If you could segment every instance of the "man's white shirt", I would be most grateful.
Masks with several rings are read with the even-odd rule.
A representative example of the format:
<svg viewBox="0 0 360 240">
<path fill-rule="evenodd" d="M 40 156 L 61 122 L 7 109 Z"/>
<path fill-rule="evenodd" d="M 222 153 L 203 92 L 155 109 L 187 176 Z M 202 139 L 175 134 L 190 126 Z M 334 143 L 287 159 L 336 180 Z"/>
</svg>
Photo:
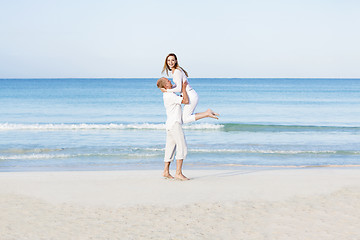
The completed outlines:
<svg viewBox="0 0 360 240">
<path fill-rule="evenodd" d="M 164 105 L 166 109 L 167 118 L 166 125 L 166 129 L 171 129 L 174 123 L 178 122 L 182 125 L 182 112 L 181 103 L 183 99 L 183 97 L 178 96 L 174 93 L 170 92 L 164 92 L 163 95 Z"/>
</svg>

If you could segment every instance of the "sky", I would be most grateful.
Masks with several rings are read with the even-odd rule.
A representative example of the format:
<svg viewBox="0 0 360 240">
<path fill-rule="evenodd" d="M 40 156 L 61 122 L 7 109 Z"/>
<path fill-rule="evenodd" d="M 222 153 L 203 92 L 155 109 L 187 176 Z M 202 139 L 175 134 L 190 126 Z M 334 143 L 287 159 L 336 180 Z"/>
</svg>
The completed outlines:
<svg viewBox="0 0 360 240">
<path fill-rule="evenodd" d="M 236 78 L 360 78 L 360 1 L 356 0 L 221 0 L 185 0 L 181 1 L 145 0 L 13 0 L 0 0 L 0 78 L 152 78 L 160 77 L 166 54 L 173 52 L 178 56 L 179 64 L 194 78 L 215 78 L 219 77 Z"/>
</svg>

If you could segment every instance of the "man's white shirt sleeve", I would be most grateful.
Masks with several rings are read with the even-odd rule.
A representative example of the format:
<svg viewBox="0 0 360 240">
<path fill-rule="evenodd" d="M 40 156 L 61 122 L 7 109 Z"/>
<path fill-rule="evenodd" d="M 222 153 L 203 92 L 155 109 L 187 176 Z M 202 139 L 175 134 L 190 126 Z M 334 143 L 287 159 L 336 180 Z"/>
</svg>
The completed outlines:
<svg viewBox="0 0 360 240">
<path fill-rule="evenodd" d="M 183 98 L 183 97 L 178 96 L 175 94 L 171 94 L 171 101 L 176 104 L 180 104 L 181 105 Z"/>
</svg>

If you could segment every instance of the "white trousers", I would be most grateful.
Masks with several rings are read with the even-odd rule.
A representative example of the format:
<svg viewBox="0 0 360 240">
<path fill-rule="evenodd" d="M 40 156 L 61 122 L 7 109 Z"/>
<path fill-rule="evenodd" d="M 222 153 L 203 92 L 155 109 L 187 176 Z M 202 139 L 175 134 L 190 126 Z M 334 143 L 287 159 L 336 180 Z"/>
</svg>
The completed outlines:
<svg viewBox="0 0 360 240">
<path fill-rule="evenodd" d="M 172 162 L 174 158 L 175 151 L 176 149 L 176 159 L 178 160 L 185 159 L 187 154 L 187 146 L 181 123 L 175 122 L 171 128 L 166 130 L 167 134 L 166 139 L 165 154 L 164 161 L 167 162 Z"/>
<path fill-rule="evenodd" d="M 183 108 L 183 113 L 182 115 L 183 123 L 187 123 L 194 122 L 195 120 L 195 116 L 194 111 L 198 103 L 198 95 L 194 89 L 191 90 L 187 92 L 189 99 L 189 104 L 185 104 Z"/>
</svg>

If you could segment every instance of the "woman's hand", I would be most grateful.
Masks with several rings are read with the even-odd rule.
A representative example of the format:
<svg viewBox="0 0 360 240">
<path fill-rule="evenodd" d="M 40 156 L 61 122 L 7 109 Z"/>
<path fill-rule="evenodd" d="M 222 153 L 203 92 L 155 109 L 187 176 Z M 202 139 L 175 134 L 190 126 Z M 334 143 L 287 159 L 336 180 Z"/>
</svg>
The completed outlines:
<svg viewBox="0 0 360 240">
<path fill-rule="evenodd" d="M 182 89 L 186 88 L 187 84 L 188 86 L 188 82 L 187 81 L 183 82 L 182 86 L 184 88 Z"/>
<path fill-rule="evenodd" d="M 160 88 L 160 89 L 163 93 L 167 91 L 166 90 L 165 88 Z"/>
</svg>

